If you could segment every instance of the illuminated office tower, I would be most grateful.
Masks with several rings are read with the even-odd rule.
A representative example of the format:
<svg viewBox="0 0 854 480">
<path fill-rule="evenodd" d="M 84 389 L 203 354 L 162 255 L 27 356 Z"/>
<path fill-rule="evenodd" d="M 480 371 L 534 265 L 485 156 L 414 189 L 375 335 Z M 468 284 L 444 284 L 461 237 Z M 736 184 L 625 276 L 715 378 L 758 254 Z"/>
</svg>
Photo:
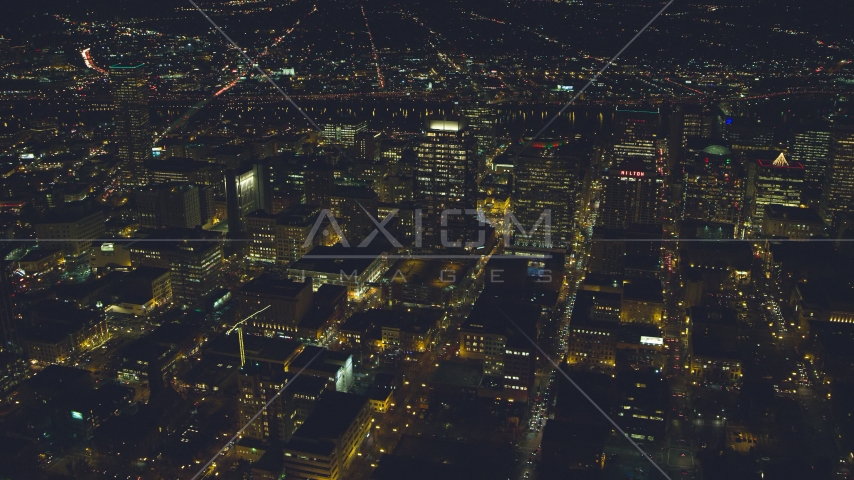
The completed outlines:
<svg viewBox="0 0 854 480">
<path fill-rule="evenodd" d="M 803 189 L 805 168 L 800 162 L 788 161 L 782 152 L 774 158 L 758 158 L 754 167 L 755 171 L 753 183 L 753 212 L 752 217 L 753 225 L 761 225 L 766 205 L 773 204 L 794 207 L 800 206 Z"/>
<path fill-rule="evenodd" d="M 796 134 L 792 147 L 792 151 L 791 155 L 792 159 L 803 164 L 805 171 L 805 188 L 820 188 L 823 182 L 828 160 L 830 139 L 830 133 L 829 129 L 811 129 L 800 133 Z"/>
<path fill-rule="evenodd" d="M 244 219 L 249 213 L 259 209 L 265 209 L 267 205 L 267 192 L 263 164 L 246 165 L 240 169 L 227 171 L 225 176 L 227 217 L 229 221 L 229 234 L 245 231 L 246 227 Z"/>
<path fill-rule="evenodd" d="M 661 213 L 663 178 L 641 158 L 630 158 L 611 168 L 602 177 L 603 191 L 603 197 L 600 205 L 598 225 L 609 228 L 625 229 L 637 224 L 648 225 L 661 223 Z"/>
<path fill-rule="evenodd" d="M 148 85 L 142 64 L 130 65 L 117 64 L 110 67 L 110 77 L 114 106 L 115 135 L 118 147 L 118 155 L 122 163 L 124 181 L 134 185 L 142 185 L 146 184 L 145 167 L 145 162 L 151 159 L 152 143 L 148 107 Z"/>
<path fill-rule="evenodd" d="M 684 186 L 683 217 L 686 218 L 739 225 L 744 202 L 745 190 L 744 176 L 740 164 L 736 162 L 730 149 L 724 146 L 712 144 L 703 149 L 691 153 L 684 167 Z"/>
<path fill-rule="evenodd" d="M 427 121 L 427 130 L 418 147 L 418 164 L 416 168 L 416 200 L 422 209 L 421 225 L 422 231 L 422 247 L 429 249 L 462 246 L 467 242 L 477 242 L 476 228 L 477 220 L 475 215 L 465 213 L 465 210 L 474 211 L 477 206 L 477 187 L 476 178 L 477 168 L 474 136 L 464 119 L 432 119 Z M 452 209 L 460 212 L 446 216 L 446 226 L 442 227 L 442 211 Z M 441 242 L 443 230 L 446 234 L 447 242 Z"/>
<path fill-rule="evenodd" d="M 355 134 L 354 139 L 355 148 L 357 153 L 357 158 L 367 160 L 371 162 L 377 162 L 380 158 L 380 148 L 382 141 L 382 133 L 379 132 L 363 131 Z"/>
<path fill-rule="evenodd" d="M 134 267 L 147 266 L 169 269 L 174 301 L 177 305 L 195 308 L 204 304 L 217 290 L 222 288 L 222 273 L 223 249 L 220 235 L 198 229 L 165 228 L 153 231 L 148 237 L 129 244 L 127 248 L 130 252 L 131 262 Z"/>
<path fill-rule="evenodd" d="M 712 138 L 714 119 L 710 113 L 700 106 L 694 105 L 687 105 L 682 107 L 682 141 L 683 147 L 687 142 L 687 138 L 691 137 L 704 138 Z"/>
<path fill-rule="evenodd" d="M 535 142 L 526 154 L 519 157 L 516 168 L 516 183 L 513 198 L 513 212 L 519 222 L 528 233 L 532 230 L 544 212 L 549 211 L 551 216 L 550 243 L 546 242 L 545 225 L 540 225 L 532 234 L 524 235 L 514 229 L 513 245 L 543 248 L 564 248 L 571 242 L 574 213 L 580 178 L 578 161 L 575 157 L 562 156 L 550 149 L 537 148 L 540 143 Z M 514 228 L 511 224 L 504 228 Z"/>
<path fill-rule="evenodd" d="M 837 226 L 839 214 L 848 213 L 854 213 L 854 119 L 848 118 L 836 118 L 832 129 L 830 139 L 829 160 L 823 186 L 820 213 L 824 220 L 829 224 Z"/>
<path fill-rule="evenodd" d="M 491 108 L 481 105 L 471 105 L 460 108 L 460 112 L 469 122 L 476 140 L 479 154 L 484 154 L 495 148 L 497 116 L 495 111 Z"/>
<path fill-rule="evenodd" d="M 654 169 L 658 168 L 660 145 L 661 116 L 659 110 L 644 110 L 626 109 L 617 107 L 615 118 L 615 131 L 613 141 L 613 164 L 618 165 L 625 160 L 631 157 L 642 158 L 644 162 Z"/>
<path fill-rule="evenodd" d="M 322 136 L 326 142 L 340 144 L 349 147 L 355 146 L 355 141 L 357 134 L 367 131 L 367 121 L 355 121 L 328 123 L 323 126 Z"/>
</svg>

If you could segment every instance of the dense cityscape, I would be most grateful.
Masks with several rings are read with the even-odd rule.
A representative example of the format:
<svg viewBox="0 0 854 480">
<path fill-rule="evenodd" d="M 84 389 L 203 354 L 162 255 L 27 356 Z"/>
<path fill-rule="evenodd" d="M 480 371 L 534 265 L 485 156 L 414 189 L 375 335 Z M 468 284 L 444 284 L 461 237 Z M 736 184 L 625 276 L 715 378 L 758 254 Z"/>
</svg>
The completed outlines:
<svg viewBox="0 0 854 480">
<path fill-rule="evenodd" d="M 78 0 L 5 5 L 0 35 L 0 479 L 232 479 L 249 480 L 854 479 L 854 63 L 853 6 L 844 0 L 655 1 L 263 0 Z"/>
</svg>

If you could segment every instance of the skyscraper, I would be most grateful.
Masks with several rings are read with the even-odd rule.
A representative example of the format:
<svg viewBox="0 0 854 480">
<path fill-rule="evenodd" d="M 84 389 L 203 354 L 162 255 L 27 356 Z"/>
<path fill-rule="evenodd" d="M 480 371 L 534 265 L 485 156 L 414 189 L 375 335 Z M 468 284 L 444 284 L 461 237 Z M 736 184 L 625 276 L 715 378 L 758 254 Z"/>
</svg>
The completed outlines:
<svg viewBox="0 0 854 480">
<path fill-rule="evenodd" d="M 619 166 L 610 168 L 603 176 L 603 196 L 600 207 L 598 224 L 603 227 L 624 229 L 634 224 L 643 224 L 648 225 L 661 223 L 661 211 L 663 178 L 641 158 L 630 158 L 620 163 Z"/>
<path fill-rule="evenodd" d="M 495 141 L 497 118 L 496 112 L 493 109 L 483 105 L 470 105 L 461 108 L 460 113 L 467 118 L 470 123 L 475 138 L 477 143 L 478 153 L 483 154 L 487 153 L 495 147 Z"/>
<path fill-rule="evenodd" d="M 549 247 L 564 248 L 571 242 L 573 221 L 579 182 L 578 161 L 575 157 L 562 156 L 552 150 L 542 149 L 536 150 L 536 144 L 525 154 L 519 157 L 516 168 L 516 184 L 513 196 L 514 214 L 523 228 L 530 232 L 545 211 L 551 212 L 551 245 L 546 244 L 544 225 L 538 226 L 532 235 L 523 235 L 514 230 L 514 245 L 542 248 Z M 513 225 L 505 225 L 505 228 L 513 228 Z"/>
<path fill-rule="evenodd" d="M 834 123 L 830 138 L 829 161 L 826 172 L 822 194 L 820 213 L 827 223 L 835 226 L 838 215 L 842 213 L 854 213 L 854 119 L 848 118 L 836 118 Z"/>
<path fill-rule="evenodd" d="M 223 248 L 218 235 L 199 229 L 166 228 L 154 231 L 145 239 L 141 239 L 128 245 L 133 266 L 149 266 L 170 269 L 173 297 L 176 304 L 183 306 L 195 307 L 203 305 L 216 290 L 222 287 L 222 272 Z"/>
<path fill-rule="evenodd" d="M 10 280 L 8 266 L 5 261 L 6 254 L 13 248 L 14 242 L 9 242 L 0 249 L 0 282 L 0 343 L 0 353 L 16 347 L 16 323 L 15 310 L 12 295 L 12 291 L 13 287 Z"/>
<path fill-rule="evenodd" d="M 138 191 L 135 196 L 139 221 L 140 225 L 156 227 L 165 226 L 188 228 L 203 225 L 205 221 L 201 203 L 202 197 L 198 188 L 194 185 L 182 184 L 159 184 L 145 187 Z"/>
<path fill-rule="evenodd" d="M 725 146 L 712 144 L 703 149 L 691 153 L 687 163 L 684 167 L 684 188 L 683 217 L 686 218 L 739 225 L 745 192 L 745 183 L 740 165 L 735 161 L 731 150 Z"/>
<path fill-rule="evenodd" d="M 355 139 L 358 134 L 367 130 L 367 121 L 349 121 L 324 124 L 322 135 L 327 142 L 341 144 L 347 147 L 353 147 L 355 144 Z"/>
<path fill-rule="evenodd" d="M 755 165 L 756 171 L 754 176 L 752 224 L 756 226 L 761 225 L 766 205 L 773 204 L 794 207 L 800 206 L 804 180 L 804 166 L 799 162 L 789 162 L 781 152 L 776 158 L 758 158 Z"/>
<path fill-rule="evenodd" d="M 654 169 L 658 168 L 657 163 L 659 159 L 661 118 L 658 110 L 645 110 L 617 108 L 615 116 L 615 130 L 613 142 L 613 164 L 618 165 L 629 157 L 641 157 L 645 163 Z"/>
<path fill-rule="evenodd" d="M 118 156 L 123 163 L 124 181 L 134 185 L 142 185 L 146 184 L 145 167 L 145 162 L 151 158 L 152 143 L 148 107 L 148 86 L 142 64 L 131 65 L 117 64 L 110 67 L 110 76 L 114 106 L 115 135 L 118 147 Z"/>
<path fill-rule="evenodd" d="M 687 105 L 682 108 L 682 145 L 684 146 L 687 142 L 687 138 L 691 137 L 706 138 L 711 138 L 713 131 L 714 121 L 714 117 L 701 106 L 693 105 Z"/>
<path fill-rule="evenodd" d="M 417 200 L 422 208 L 422 246 L 428 249 L 463 246 L 468 242 L 477 242 L 476 227 L 477 187 L 476 179 L 477 167 L 475 150 L 476 146 L 472 131 L 463 119 L 432 119 L 427 121 L 427 131 L 418 147 L 418 165 L 416 169 L 416 180 Z M 455 210 L 455 212 L 447 214 L 443 221 L 442 212 L 446 210 Z"/>
<path fill-rule="evenodd" d="M 803 164 L 805 171 L 805 188 L 820 188 L 823 183 L 828 160 L 830 137 L 830 133 L 829 129 L 820 129 L 810 129 L 800 133 L 796 134 L 792 147 L 792 151 L 791 155 L 792 159 Z"/>
</svg>

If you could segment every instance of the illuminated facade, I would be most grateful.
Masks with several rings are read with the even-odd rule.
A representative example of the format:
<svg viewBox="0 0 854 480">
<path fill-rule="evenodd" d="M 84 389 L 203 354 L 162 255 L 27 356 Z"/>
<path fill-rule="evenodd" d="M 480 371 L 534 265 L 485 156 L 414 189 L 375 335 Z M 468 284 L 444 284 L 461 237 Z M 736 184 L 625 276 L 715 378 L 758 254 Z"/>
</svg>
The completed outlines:
<svg viewBox="0 0 854 480">
<path fill-rule="evenodd" d="M 343 144 L 344 146 L 351 147 L 355 146 L 355 139 L 357 134 L 367 131 L 367 121 L 359 121 L 335 123 L 331 123 L 323 125 L 322 137 L 326 142 L 331 143 Z"/>
<path fill-rule="evenodd" d="M 796 134 L 792 147 L 791 155 L 792 159 L 804 165 L 805 173 L 804 181 L 808 188 L 820 187 L 823 183 L 828 160 L 830 140 L 830 133 L 829 129 L 816 129 L 809 130 Z"/>
<path fill-rule="evenodd" d="M 118 64 L 110 66 L 109 71 L 113 96 L 114 108 L 115 133 L 118 146 L 118 156 L 123 161 L 124 179 L 132 185 L 144 185 L 147 181 L 145 173 L 145 162 L 151 159 L 152 143 L 148 106 L 148 86 L 143 64 L 131 65 L 124 65 Z"/>
<path fill-rule="evenodd" d="M 418 165 L 416 169 L 416 201 L 420 203 L 423 209 L 422 225 L 423 233 L 423 245 L 428 249 L 436 249 L 454 244 L 460 247 L 477 240 L 476 232 L 477 220 L 471 212 L 477 208 L 477 184 L 476 179 L 477 167 L 475 151 L 476 147 L 472 131 L 462 119 L 455 120 L 428 120 L 426 135 L 418 146 Z M 451 209 L 459 211 L 445 219 L 446 226 L 442 226 L 441 211 Z M 442 232 L 446 235 L 447 242 L 441 242 Z"/>
<path fill-rule="evenodd" d="M 765 206 L 771 204 L 793 207 L 800 207 L 805 175 L 805 169 L 802 163 L 796 162 L 789 162 L 781 152 L 774 160 L 766 159 L 758 159 L 755 165 L 756 170 L 754 180 L 753 205 L 753 225 L 760 225 L 764 216 Z"/>
<path fill-rule="evenodd" d="M 35 226 L 36 238 L 56 241 L 62 250 L 67 262 L 73 265 L 83 261 L 87 263 L 92 245 L 92 240 L 102 237 L 105 231 L 105 217 L 103 212 L 99 210 L 91 211 L 85 209 L 65 212 L 53 212 Z"/>
<path fill-rule="evenodd" d="M 632 158 L 623 161 L 616 167 L 610 169 L 602 176 L 603 196 L 600 206 L 598 224 L 608 228 L 627 228 L 633 224 L 639 224 L 648 225 L 661 223 L 661 211 L 663 180 L 647 162 L 639 158 Z"/>
<path fill-rule="evenodd" d="M 495 110 L 487 106 L 470 105 L 460 109 L 460 114 L 468 119 L 470 125 L 477 143 L 478 153 L 483 155 L 496 147 L 496 132 L 497 116 Z"/>
<path fill-rule="evenodd" d="M 250 213 L 264 207 L 264 202 L 259 169 L 253 166 L 239 170 L 226 172 L 226 188 L 227 214 L 229 222 L 229 232 L 243 231 L 245 227 L 244 217 Z"/>
<path fill-rule="evenodd" d="M 359 447 L 369 434 L 371 425 L 371 405 L 368 397 L 354 394 L 338 392 L 324 392 L 318 400 L 314 410 L 284 446 L 285 468 L 287 477 L 317 480 L 337 480 L 343 478 L 343 470 L 353 460 Z"/>
<path fill-rule="evenodd" d="M 639 158 L 652 170 L 658 170 L 660 157 L 660 142 L 661 116 L 659 110 L 641 110 L 617 108 L 615 115 L 615 132 L 613 142 L 613 164 L 619 164 L 632 157 Z"/>
<path fill-rule="evenodd" d="M 683 213 L 684 218 L 702 220 L 737 225 L 741 218 L 746 187 L 742 170 L 729 149 L 719 145 L 711 145 L 696 153 L 685 167 Z"/>
<path fill-rule="evenodd" d="M 222 267 L 223 255 L 222 244 L 214 237 L 204 234 L 197 230 L 179 229 L 165 229 L 158 232 L 165 240 L 195 235 L 193 238 L 201 240 L 187 242 L 177 241 L 149 241 L 141 240 L 128 245 L 133 266 L 151 266 L 170 269 L 174 302 L 181 306 L 198 306 L 207 297 L 222 286 Z"/>
<path fill-rule="evenodd" d="M 831 133 L 829 162 L 825 176 L 821 202 L 820 214 L 828 225 L 834 224 L 835 217 L 841 213 L 854 213 L 854 122 L 838 120 Z"/>
<path fill-rule="evenodd" d="M 513 197 L 513 214 L 528 234 L 523 234 L 511 225 L 503 225 L 507 229 L 514 231 L 513 245 L 543 248 L 565 248 L 571 242 L 576 198 L 579 187 L 578 159 L 572 157 L 562 156 L 551 149 L 544 148 L 537 152 L 520 156 L 516 168 L 516 182 Z M 540 224 L 535 231 L 531 231 L 546 211 L 550 214 L 550 242 L 546 241 L 546 224 Z"/>
</svg>

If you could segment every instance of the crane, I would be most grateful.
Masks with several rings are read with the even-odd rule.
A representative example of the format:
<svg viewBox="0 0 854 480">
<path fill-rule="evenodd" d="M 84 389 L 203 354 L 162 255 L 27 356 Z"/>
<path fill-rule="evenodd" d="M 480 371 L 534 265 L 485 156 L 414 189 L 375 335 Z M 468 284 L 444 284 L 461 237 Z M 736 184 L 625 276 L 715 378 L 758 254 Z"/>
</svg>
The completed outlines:
<svg viewBox="0 0 854 480">
<path fill-rule="evenodd" d="M 271 307 L 271 305 L 267 305 L 267 306 L 255 312 L 244 319 L 239 321 L 226 332 L 226 336 L 236 329 L 238 333 L 240 360 L 240 367 L 242 368 L 245 364 L 245 354 L 244 345 L 243 330 L 242 326 L 245 322 L 249 320 L 255 316 L 263 312 Z"/>
</svg>

